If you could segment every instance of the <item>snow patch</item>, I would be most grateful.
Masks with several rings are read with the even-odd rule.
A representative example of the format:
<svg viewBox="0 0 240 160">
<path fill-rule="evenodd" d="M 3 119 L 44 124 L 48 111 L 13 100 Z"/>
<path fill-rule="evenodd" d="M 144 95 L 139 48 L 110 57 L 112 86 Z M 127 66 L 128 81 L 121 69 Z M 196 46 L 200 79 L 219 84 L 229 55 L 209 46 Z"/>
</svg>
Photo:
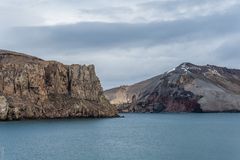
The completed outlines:
<svg viewBox="0 0 240 160">
<path fill-rule="evenodd" d="M 166 73 L 168 73 L 172 72 L 176 70 L 176 68 L 174 68 L 170 70 Z"/>
<path fill-rule="evenodd" d="M 184 64 L 186 63 L 182 64 L 181 69 L 185 71 L 186 72 L 190 71 L 189 70 L 189 67 L 185 65 L 187 64 Z"/>
<path fill-rule="evenodd" d="M 181 65 L 181 70 L 185 70 L 183 71 L 187 73 L 191 71 L 189 70 L 197 70 L 201 71 L 202 69 L 200 67 L 194 66 L 189 66 L 185 63 Z"/>
</svg>

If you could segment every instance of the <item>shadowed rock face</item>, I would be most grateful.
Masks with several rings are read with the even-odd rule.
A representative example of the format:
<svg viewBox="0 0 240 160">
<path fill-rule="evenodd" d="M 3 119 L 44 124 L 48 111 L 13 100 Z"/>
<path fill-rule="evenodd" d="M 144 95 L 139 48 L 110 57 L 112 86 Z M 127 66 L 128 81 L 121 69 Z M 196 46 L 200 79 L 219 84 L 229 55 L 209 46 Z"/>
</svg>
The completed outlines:
<svg viewBox="0 0 240 160">
<path fill-rule="evenodd" d="M 104 97 L 102 88 L 99 80 L 95 73 L 94 65 L 85 66 L 87 65 L 65 65 L 61 63 L 53 61 L 45 61 L 35 57 L 8 51 L 0 50 L 0 119 L 3 120 L 27 119 L 50 118 L 84 117 L 112 117 L 117 116 L 117 109 L 111 105 L 108 100 Z"/>
<path fill-rule="evenodd" d="M 240 111 L 240 70 L 224 68 L 210 65 L 204 66 L 199 66 L 188 63 L 184 63 L 179 66 L 163 74 L 130 86 L 123 86 L 105 91 L 104 93 L 111 103 L 117 105 L 120 112 L 227 112 Z"/>
</svg>

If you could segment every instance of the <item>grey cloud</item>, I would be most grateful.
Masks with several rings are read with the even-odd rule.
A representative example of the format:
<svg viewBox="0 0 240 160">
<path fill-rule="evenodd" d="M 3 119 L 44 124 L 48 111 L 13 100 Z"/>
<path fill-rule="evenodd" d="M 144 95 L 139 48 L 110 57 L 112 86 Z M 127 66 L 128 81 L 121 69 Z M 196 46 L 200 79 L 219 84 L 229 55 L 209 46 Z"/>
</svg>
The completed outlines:
<svg viewBox="0 0 240 160">
<path fill-rule="evenodd" d="M 157 7 L 162 6 L 167 8 L 165 9 L 171 9 L 172 7 L 176 8 L 174 7 L 181 5 L 186 5 L 190 6 L 195 5 L 200 5 L 208 3 L 218 2 L 225 1 L 223 0 L 193 0 L 195 1 L 189 0 L 159 0 L 161 1 L 157 0 L 151 0 L 153 1 L 143 2 L 145 3 L 140 3 L 140 5 L 152 7 Z"/>
<path fill-rule="evenodd" d="M 139 23 L 135 24 L 121 23 L 103 23 L 99 22 L 87 23 L 79 23 L 70 25 L 66 25 L 46 27 L 22 27 L 13 29 L 8 33 L 6 41 L 8 42 L 6 48 L 17 47 L 31 47 L 36 49 L 40 49 L 47 46 L 47 48 L 55 50 L 84 49 L 105 49 L 110 48 L 133 47 L 145 46 L 148 47 L 156 45 L 177 42 L 190 41 L 193 39 L 207 39 L 213 37 L 222 37 L 231 34 L 235 34 L 239 32 L 240 24 L 240 10 L 236 10 L 230 13 L 219 16 L 212 16 L 196 19 L 178 20 L 178 21 L 154 23 Z"/>
<path fill-rule="evenodd" d="M 161 9 L 167 11 L 172 11 L 178 9 L 176 8 L 185 7 L 197 7 L 213 5 L 217 6 L 218 5 L 221 3 L 223 3 L 227 4 L 229 2 L 237 2 L 234 0 L 178 0 L 160 1 L 156 0 L 154 1 L 150 1 L 138 4 L 140 6 L 144 8 L 153 9 Z M 214 10 L 214 8 L 211 9 Z"/>
<path fill-rule="evenodd" d="M 85 9 L 79 9 L 78 12 L 79 10 L 79 15 L 85 14 L 91 16 L 99 16 L 97 17 L 102 16 L 104 18 L 110 19 L 113 20 L 120 20 L 124 17 L 125 19 L 127 15 L 128 16 L 134 13 L 134 11 L 129 7 L 123 7 L 125 6 L 117 7 L 111 7 L 107 6 L 109 7 L 98 8 L 92 9 L 93 8 L 89 9 L 83 8 Z"/>
<path fill-rule="evenodd" d="M 170 0 L 168 1 L 152 1 L 143 3 L 138 5 L 143 11 L 148 11 L 153 16 L 155 20 L 164 21 L 183 19 L 194 18 L 198 18 L 202 16 L 208 16 L 213 15 L 218 16 L 218 15 L 233 9 L 240 6 L 240 2 L 236 0 Z M 159 14 L 159 17 L 155 16 Z"/>
<path fill-rule="evenodd" d="M 231 61 L 233 62 L 237 62 L 239 67 L 240 67 L 240 62 L 239 64 L 240 56 L 240 44 L 239 46 L 240 38 L 240 34 L 239 34 L 237 35 L 236 35 L 230 39 L 227 39 L 225 43 L 223 43 L 220 47 L 215 50 L 217 51 L 214 51 L 216 55 L 216 56 L 219 60 L 220 61 L 226 62 L 227 60 L 227 62 Z"/>
</svg>

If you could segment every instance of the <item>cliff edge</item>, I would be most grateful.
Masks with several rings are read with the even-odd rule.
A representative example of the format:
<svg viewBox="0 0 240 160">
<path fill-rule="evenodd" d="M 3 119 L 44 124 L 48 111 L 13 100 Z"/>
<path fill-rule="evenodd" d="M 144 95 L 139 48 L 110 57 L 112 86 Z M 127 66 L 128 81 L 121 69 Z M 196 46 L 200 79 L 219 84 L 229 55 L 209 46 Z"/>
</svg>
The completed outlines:
<svg viewBox="0 0 240 160">
<path fill-rule="evenodd" d="M 45 61 L 39 58 L 19 53 L 4 50 L 0 50 L 0 120 L 38 119 L 52 118 L 95 117 L 113 117 L 117 116 L 117 111 L 115 107 L 110 104 L 108 100 L 104 97 L 102 88 L 99 80 L 95 73 L 95 69 L 93 65 L 88 66 L 75 64 L 71 65 L 67 65 L 54 61 Z"/>
</svg>

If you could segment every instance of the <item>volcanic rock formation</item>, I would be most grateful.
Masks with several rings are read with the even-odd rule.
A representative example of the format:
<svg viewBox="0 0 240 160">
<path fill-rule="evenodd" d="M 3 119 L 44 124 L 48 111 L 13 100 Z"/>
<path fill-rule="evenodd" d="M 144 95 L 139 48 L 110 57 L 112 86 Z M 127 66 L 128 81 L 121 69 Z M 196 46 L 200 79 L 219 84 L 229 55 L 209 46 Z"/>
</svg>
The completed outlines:
<svg viewBox="0 0 240 160">
<path fill-rule="evenodd" d="M 23 54 L 2 50 L 0 50 L 0 120 L 36 119 L 49 118 L 87 117 L 112 117 L 117 116 L 117 109 L 111 105 L 108 100 L 104 97 L 102 88 L 99 80 L 95 73 L 94 65 L 85 66 L 87 65 L 67 65 L 54 61 L 45 61 L 41 59 Z"/>
<path fill-rule="evenodd" d="M 240 70 L 234 69 L 229 69 L 224 67 L 212 66 L 214 65 L 199 66 L 189 63 L 184 63 L 179 66 L 163 74 L 130 86 L 123 86 L 105 91 L 105 96 L 109 99 L 111 103 L 117 105 L 120 112 L 240 112 Z"/>
</svg>

